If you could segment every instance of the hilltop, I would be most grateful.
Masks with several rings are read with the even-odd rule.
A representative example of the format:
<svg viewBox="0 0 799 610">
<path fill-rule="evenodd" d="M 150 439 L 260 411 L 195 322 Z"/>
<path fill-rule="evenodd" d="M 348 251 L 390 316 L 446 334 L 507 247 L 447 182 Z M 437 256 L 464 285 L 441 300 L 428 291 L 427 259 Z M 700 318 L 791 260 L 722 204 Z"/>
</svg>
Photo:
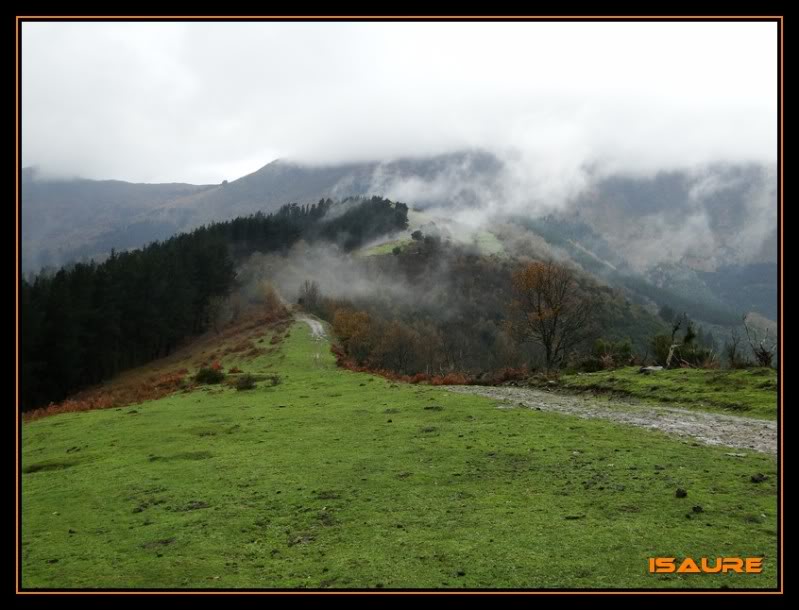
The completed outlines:
<svg viewBox="0 0 799 610">
<path fill-rule="evenodd" d="M 22 172 L 22 266 L 25 273 L 75 260 L 102 259 L 112 251 L 139 247 L 203 225 L 257 213 L 273 213 L 286 203 L 311 204 L 323 199 L 376 195 L 405 202 L 410 207 L 439 219 L 436 224 L 453 232 L 496 235 L 504 224 L 524 226 L 559 252 L 654 309 L 667 304 L 685 310 L 704 323 L 729 326 L 751 311 L 776 321 L 776 246 L 776 176 L 774 167 L 754 164 L 719 164 L 659 172 L 648 176 L 588 174 L 585 187 L 567 198 L 539 198 L 533 186 L 524 187 L 538 169 L 478 149 L 430 157 L 314 165 L 279 158 L 250 174 L 214 185 L 147 185 L 117 181 L 55 180 L 38 176 L 29 168 Z"/>
<path fill-rule="evenodd" d="M 23 425 L 22 580 L 23 587 L 367 588 L 382 589 L 414 587 L 472 588 L 628 587 L 658 588 L 771 587 L 775 585 L 775 462 L 767 455 L 704 445 L 638 428 L 499 404 L 485 397 L 458 395 L 432 386 L 414 386 L 337 368 L 325 338 L 315 337 L 302 320 L 281 331 L 251 328 L 250 341 L 275 348 L 252 356 L 226 351 L 235 346 L 233 336 L 198 345 L 198 363 L 214 349 L 226 372 L 235 368 L 260 378 L 254 390 L 238 391 L 227 385 L 198 386 L 131 406 L 49 417 Z M 645 570 L 649 556 L 703 556 L 764 556 L 764 573 L 757 575 L 648 575 Z M 687 489 L 688 498 L 675 498 L 676 488 Z M 765 482 L 749 481 L 758 472 Z"/>
</svg>

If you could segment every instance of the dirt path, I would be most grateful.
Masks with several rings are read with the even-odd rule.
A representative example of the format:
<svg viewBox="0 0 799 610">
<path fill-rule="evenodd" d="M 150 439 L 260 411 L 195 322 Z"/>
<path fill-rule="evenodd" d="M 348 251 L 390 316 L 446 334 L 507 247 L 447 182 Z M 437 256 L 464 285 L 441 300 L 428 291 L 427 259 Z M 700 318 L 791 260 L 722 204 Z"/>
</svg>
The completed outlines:
<svg viewBox="0 0 799 610">
<path fill-rule="evenodd" d="M 454 386 L 441 386 L 452 392 L 476 394 L 502 401 L 498 408 L 522 407 L 568 414 L 584 418 L 599 418 L 630 425 L 660 430 L 668 433 L 690 437 L 709 445 L 719 445 L 756 451 L 776 455 L 777 439 L 776 422 L 768 421 L 668 407 L 659 407 L 604 399 L 593 396 L 580 396 L 557 394 L 535 389 L 510 387 Z"/>
<path fill-rule="evenodd" d="M 323 326 L 319 321 L 303 316 L 299 316 L 296 320 L 304 322 L 308 324 L 311 330 L 312 337 L 317 340 L 321 340 L 326 338 L 326 334 Z"/>
</svg>

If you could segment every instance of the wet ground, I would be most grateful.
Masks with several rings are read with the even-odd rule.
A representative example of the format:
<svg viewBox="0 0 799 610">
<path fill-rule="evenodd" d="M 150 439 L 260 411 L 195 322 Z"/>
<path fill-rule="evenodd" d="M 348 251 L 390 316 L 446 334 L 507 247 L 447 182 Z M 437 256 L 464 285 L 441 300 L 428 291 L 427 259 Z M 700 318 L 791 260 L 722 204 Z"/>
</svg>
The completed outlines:
<svg viewBox="0 0 799 610">
<path fill-rule="evenodd" d="M 663 406 L 655 406 L 614 399 L 582 395 L 565 395 L 529 388 L 507 387 L 459 386 L 442 386 L 449 391 L 481 395 L 498 400 L 498 408 L 526 408 L 563 413 L 580 417 L 605 419 L 628 425 L 660 430 L 667 433 L 692 438 L 707 445 L 719 445 L 777 455 L 777 431 L 776 422 Z"/>
</svg>

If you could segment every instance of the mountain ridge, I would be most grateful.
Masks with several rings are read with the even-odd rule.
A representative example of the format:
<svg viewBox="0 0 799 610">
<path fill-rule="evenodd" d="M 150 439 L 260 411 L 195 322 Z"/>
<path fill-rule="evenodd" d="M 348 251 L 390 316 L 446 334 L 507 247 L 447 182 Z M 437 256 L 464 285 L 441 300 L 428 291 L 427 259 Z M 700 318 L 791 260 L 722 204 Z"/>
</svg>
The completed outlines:
<svg viewBox="0 0 799 610">
<path fill-rule="evenodd" d="M 289 202 L 311 204 L 323 199 L 378 195 L 408 203 L 417 209 L 434 209 L 440 217 L 470 221 L 476 232 L 516 217 L 551 244 L 564 247 L 572 258 L 598 275 L 621 272 L 645 278 L 655 288 L 689 293 L 715 306 L 722 302 L 736 311 L 744 304 L 772 319 L 776 318 L 776 295 L 763 295 L 764 286 L 770 290 L 776 286 L 777 237 L 775 168 L 761 164 L 712 164 L 706 167 L 664 171 L 648 176 L 615 175 L 595 178 L 575 196 L 548 210 L 546 217 L 512 178 L 526 168 L 481 150 L 467 150 L 432 157 L 311 165 L 281 157 L 235 180 L 209 185 L 178 183 L 145 184 L 117 180 L 55 179 L 38 178 L 35 167 L 22 168 L 22 271 L 27 272 L 73 260 L 101 259 L 111 251 L 133 248 L 211 223 L 261 212 L 268 213 Z M 760 281 L 752 270 L 757 268 L 768 281 Z M 740 291 L 734 290 L 739 277 L 745 281 Z"/>
</svg>

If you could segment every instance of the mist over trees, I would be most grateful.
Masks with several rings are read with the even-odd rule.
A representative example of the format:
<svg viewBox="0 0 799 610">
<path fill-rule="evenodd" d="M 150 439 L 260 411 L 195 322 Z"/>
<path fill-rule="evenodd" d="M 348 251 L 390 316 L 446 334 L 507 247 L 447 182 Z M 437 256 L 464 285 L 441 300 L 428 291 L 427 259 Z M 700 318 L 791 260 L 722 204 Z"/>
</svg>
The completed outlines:
<svg viewBox="0 0 799 610">
<path fill-rule="evenodd" d="M 468 379 L 492 383 L 538 369 L 573 368 L 590 371 L 648 361 L 689 366 L 719 365 L 715 336 L 678 309 L 682 302 L 661 302 L 659 316 L 566 259 L 556 260 L 548 243 L 529 231 L 502 240 L 502 253 L 487 253 L 476 243 L 459 242 L 430 222 L 404 240 L 385 242 L 398 234 L 408 235 L 408 206 L 378 197 L 333 201 L 325 198 L 312 205 L 288 204 L 269 216 L 261 213 L 203 227 L 135 251 L 115 253 L 103 263 L 82 263 L 21 281 L 21 407 L 26 410 L 44 406 L 127 369 L 167 355 L 194 336 L 210 330 L 218 332 L 252 303 L 269 300 L 276 307 L 287 300 L 330 322 L 339 344 L 338 358 L 344 365 L 406 376 L 437 376 L 457 383 Z M 733 366 L 744 365 L 760 345 L 764 363 L 773 338 L 751 330 L 745 343 L 742 334 L 723 351 Z M 386 255 L 364 256 L 366 244 L 389 243 Z"/>
<path fill-rule="evenodd" d="M 526 258 L 519 252 L 508 256 L 482 255 L 477 248 L 422 233 L 389 255 L 351 261 L 328 250 L 322 255 L 294 252 L 280 262 L 258 261 L 262 267 L 284 266 L 285 274 L 277 270 L 276 283 L 306 310 L 330 322 L 349 366 L 391 371 L 400 375 L 459 375 L 490 380 L 508 369 L 527 370 L 571 364 L 593 358 L 593 341 L 600 327 L 605 341 L 598 348 L 603 356 L 611 348 L 621 364 L 630 364 L 633 346 L 643 354 L 651 337 L 666 328 L 659 319 L 627 301 L 619 292 L 564 264 Z M 541 323 L 548 325 L 554 321 L 554 329 L 544 337 L 517 332 L 520 310 L 516 287 L 523 288 L 524 269 L 549 269 L 528 287 L 551 289 Z M 301 264 L 310 258 L 312 265 Z"/>
<path fill-rule="evenodd" d="M 355 248 L 370 239 L 407 226 L 407 206 L 379 198 L 366 200 L 352 199 L 337 203 L 327 199 L 308 207 L 291 204 L 270 215 L 259 214 L 201 228 L 130 252 L 115 253 L 102 263 L 77 264 L 51 274 L 39 274 L 29 281 L 23 278 L 20 287 L 21 337 L 21 409 L 28 410 L 59 400 L 80 389 L 109 378 L 126 369 L 168 355 L 186 339 L 204 332 L 213 324 L 220 302 L 236 288 L 235 262 L 255 251 L 282 251 L 299 240 L 340 242 L 345 250 Z"/>
</svg>

